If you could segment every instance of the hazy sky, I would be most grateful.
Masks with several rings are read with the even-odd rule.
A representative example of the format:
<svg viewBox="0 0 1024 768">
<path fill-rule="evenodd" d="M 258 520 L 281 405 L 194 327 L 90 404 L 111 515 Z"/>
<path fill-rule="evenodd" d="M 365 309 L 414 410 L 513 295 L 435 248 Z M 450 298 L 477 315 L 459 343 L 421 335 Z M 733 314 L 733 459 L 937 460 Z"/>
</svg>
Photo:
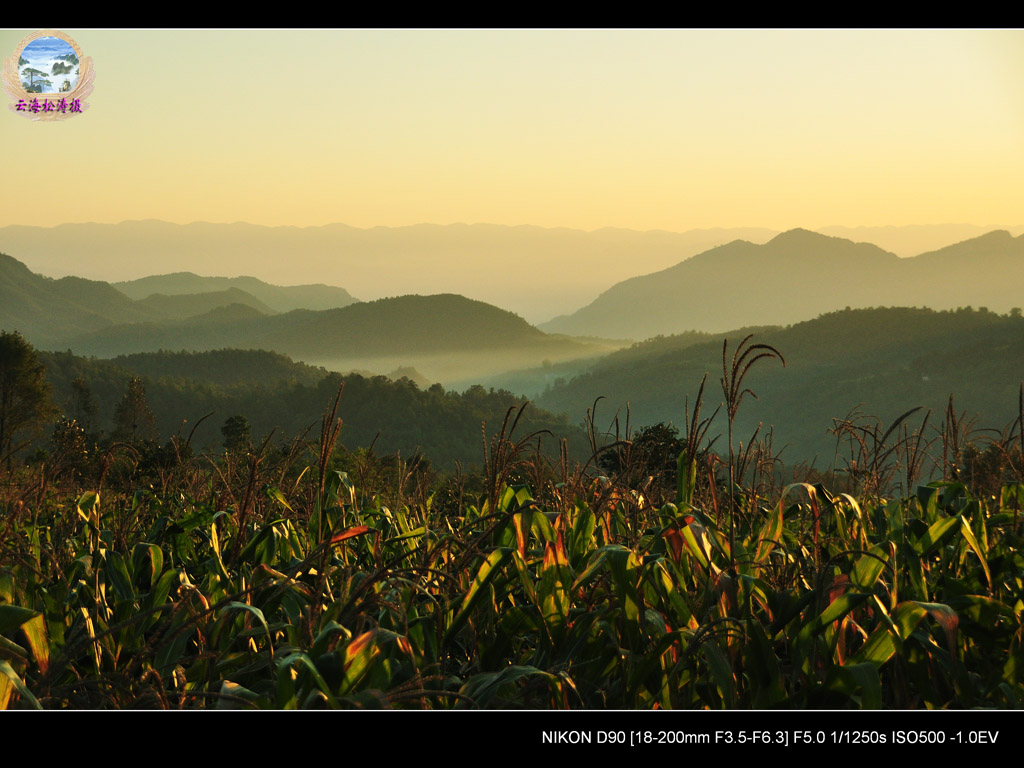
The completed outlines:
<svg viewBox="0 0 1024 768">
<path fill-rule="evenodd" d="M 5 179 L 0 199 L 0 226 L 156 218 L 179 223 L 202 221 L 304 226 L 340 222 L 360 227 L 453 222 L 680 230 L 720 226 L 805 227 L 940 223 L 1019 224 L 1024 214 L 1024 31 L 726 30 L 206 30 L 114 31 L 63 29 L 95 63 L 95 88 L 84 114 L 53 123 L 34 123 L 5 109 L 0 116 L 0 142 Z M 0 31 L 0 56 L 12 56 L 29 29 Z"/>
</svg>

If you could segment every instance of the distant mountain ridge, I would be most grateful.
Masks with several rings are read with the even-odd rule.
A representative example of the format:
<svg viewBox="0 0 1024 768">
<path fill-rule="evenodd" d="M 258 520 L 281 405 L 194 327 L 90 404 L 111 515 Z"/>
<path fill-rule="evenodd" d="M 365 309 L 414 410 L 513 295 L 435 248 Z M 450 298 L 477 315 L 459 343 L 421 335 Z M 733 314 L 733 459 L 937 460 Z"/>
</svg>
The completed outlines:
<svg viewBox="0 0 1024 768">
<path fill-rule="evenodd" d="M 33 344 L 46 348 L 66 347 L 73 339 L 116 326 L 132 326 L 136 335 L 141 323 L 154 328 L 166 323 L 195 324 L 195 318 L 210 316 L 201 322 L 250 321 L 280 312 L 236 285 L 246 285 L 269 299 L 276 306 L 304 307 L 305 300 L 314 307 L 320 307 L 334 299 L 348 303 L 355 301 L 345 290 L 328 286 L 301 286 L 288 289 L 244 278 L 227 281 L 236 284 L 226 289 L 187 294 L 179 291 L 174 295 L 149 292 L 135 300 L 108 283 L 76 277 L 50 278 L 33 273 L 26 265 L 13 257 L 0 253 L 0 328 L 21 331 Z M 155 278 L 142 287 L 163 286 L 171 291 L 186 286 L 169 284 Z M 218 284 L 192 275 L 194 287 L 205 288 Z"/>
<path fill-rule="evenodd" d="M 546 320 L 558 313 L 584 305 L 607 286 L 640 272 L 658 270 L 716 245 L 738 238 L 762 242 L 778 232 L 763 228 L 703 229 L 683 233 L 606 228 L 590 232 L 575 229 L 483 224 L 418 225 L 359 229 L 342 224 L 304 227 L 203 223 L 179 224 L 152 220 L 102 224 L 65 224 L 52 228 L 19 226 L 0 227 L 0 251 L 15 254 L 34 271 L 49 275 L 75 274 L 114 282 L 143 277 L 156 263 L 199 274 L 254 275 L 273 284 L 326 283 L 341 285 L 363 300 L 397 295 L 454 293 L 512 310 L 534 323 Z M 274 308 L 278 306 L 244 284 L 236 285 Z M 153 287 L 148 293 L 174 291 Z M 229 284 L 203 290 L 224 290 Z"/>
<path fill-rule="evenodd" d="M 404 368 L 431 382 L 476 383 L 480 376 L 564 361 L 594 358 L 618 346 L 607 342 L 579 340 L 545 334 L 509 311 L 455 294 L 409 295 L 325 309 L 296 309 L 278 313 L 238 287 L 204 293 L 168 295 L 157 293 L 135 301 L 106 283 L 69 277 L 56 280 L 37 275 L 11 256 L 0 256 L 0 329 L 21 331 L 30 343 L 46 350 L 68 349 L 76 353 L 104 357 L 165 350 L 201 352 L 230 348 L 275 351 L 310 364 L 341 370 L 357 369 L 382 373 Z M 337 298 L 339 290 L 324 286 L 301 287 L 289 295 L 251 278 L 241 282 L 278 302 Z M 139 281 L 128 289 L 140 295 L 155 286 L 175 291 L 215 286 L 224 282 L 180 274 Z"/>
<path fill-rule="evenodd" d="M 263 314 L 276 314 L 274 310 L 250 294 L 237 288 L 230 288 L 226 290 L 201 293 L 190 293 L 174 294 L 154 293 L 137 300 L 137 306 L 148 308 L 168 319 L 183 319 L 206 313 L 218 308 L 235 304 L 247 306 Z"/>
<path fill-rule="evenodd" d="M 297 309 L 325 310 L 343 307 L 359 301 L 343 288 L 321 284 L 286 286 L 271 285 L 254 277 L 247 276 L 233 277 L 206 277 L 187 272 L 151 276 L 112 284 L 132 299 L 141 300 L 155 294 L 168 295 L 223 293 L 229 291 L 243 292 L 254 298 L 265 307 L 265 311 L 282 313 Z"/>
<path fill-rule="evenodd" d="M 839 237 L 857 242 L 870 242 L 901 257 L 910 257 L 923 253 L 940 249 L 952 244 L 972 239 L 996 230 L 1006 230 L 1015 236 L 1024 234 L 1024 226 L 1007 224 L 984 226 L 965 224 L 941 224 L 937 225 L 873 226 L 832 226 L 820 227 L 813 229 L 818 233 L 834 237 Z"/>
<path fill-rule="evenodd" d="M 617 283 L 583 309 L 537 326 L 550 333 L 641 339 L 691 330 L 718 332 L 747 325 L 788 324 L 846 307 L 899 306 L 927 306 L 937 310 L 976 305 L 1004 312 L 1024 302 L 1019 289 L 1024 283 L 1024 234 L 1015 238 L 1005 231 L 997 231 L 912 258 L 900 258 L 875 246 L 797 229 L 782 233 L 763 245 L 738 240 L 706 251 L 667 269 Z"/>
<path fill-rule="evenodd" d="M 152 312 L 140 306 L 106 283 L 74 277 L 52 279 L 35 274 L 19 261 L 0 252 L 0 326 L 8 330 L 19 330 L 35 344 L 47 345 L 70 336 L 105 327 L 117 322 L 137 322 L 152 318 Z"/>
<path fill-rule="evenodd" d="M 352 304 L 347 307 L 322 311 L 298 310 L 271 316 L 260 315 L 254 309 L 237 305 L 219 308 L 207 314 L 172 323 L 135 323 L 111 326 L 70 339 L 68 343 L 77 352 L 105 357 L 161 349 L 200 351 L 230 348 L 274 350 L 299 359 L 352 359 L 401 355 L 422 355 L 531 348 L 554 353 L 563 348 L 583 347 L 576 342 L 551 338 L 511 312 L 454 294 L 429 296 L 412 295 Z"/>
<path fill-rule="evenodd" d="M 752 227 L 694 229 L 682 232 L 606 228 L 590 231 L 569 228 L 483 224 L 420 224 L 408 226 L 358 228 L 340 224 L 305 227 L 207 223 L 175 224 L 150 219 L 109 224 L 65 224 L 54 227 L 0 226 L 0 251 L 18 255 L 33 271 L 54 276 L 71 274 L 117 282 L 144 277 L 158 263 L 200 274 L 251 275 L 274 284 L 323 283 L 341 285 L 363 300 L 393 295 L 455 293 L 512 310 L 535 324 L 583 307 L 609 287 L 630 278 L 663 270 L 704 251 L 739 239 L 761 244 L 778 234 L 780 230 Z M 857 241 L 869 241 L 903 258 L 983 234 L 984 230 L 970 224 L 888 227 L 826 227 L 817 231 Z M 288 311 L 248 287 L 237 285 L 278 311 Z M 232 286 L 224 284 L 201 290 L 222 290 Z M 1012 226 L 1013 234 L 1024 232 L 1024 227 Z M 175 293 L 161 287 L 148 292 Z"/>
</svg>

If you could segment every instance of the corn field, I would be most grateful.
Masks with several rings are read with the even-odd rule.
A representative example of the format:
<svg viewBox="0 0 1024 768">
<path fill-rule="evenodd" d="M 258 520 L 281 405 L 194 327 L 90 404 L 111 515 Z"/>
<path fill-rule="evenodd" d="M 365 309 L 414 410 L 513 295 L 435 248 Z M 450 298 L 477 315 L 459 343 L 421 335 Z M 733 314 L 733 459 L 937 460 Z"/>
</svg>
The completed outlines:
<svg viewBox="0 0 1024 768">
<path fill-rule="evenodd" d="M 632 469 L 607 475 L 594 460 L 582 466 L 544 456 L 533 437 L 512 439 L 519 415 L 510 411 L 498 432 L 484 440 L 484 469 L 476 482 L 427 483 L 405 464 L 374 474 L 371 457 L 357 472 L 337 469 L 338 401 L 324 413 L 319 440 L 270 458 L 267 446 L 192 458 L 186 451 L 158 477 L 147 477 L 107 455 L 94 489 L 81 491 L 51 468 L 9 470 L 0 503 L 0 708 L 327 709 L 879 709 L 1018 708 L 1024 701 L 1022 514 L 1024 482 L 1005 482 L 997 495 L 975 493 L 955 476 L 888 499 L 878 478 L 892 452 L 881 452 L 862 493 L 832 492 L 820 481 L 775 485 L 751 447 L 732 446 L 731 421 L 744 394 L 743 377 L 756 360 L 781 356 L 772 348 L 743 341 L 730 360 L 723 348 L 723 387 L 730 424 L 728 458 L 711 453 L 699 398 L 688 420 L 674 485 L 667 494 Z M 629 453 L 629 436 L 593 451 Z"/>
</svg>

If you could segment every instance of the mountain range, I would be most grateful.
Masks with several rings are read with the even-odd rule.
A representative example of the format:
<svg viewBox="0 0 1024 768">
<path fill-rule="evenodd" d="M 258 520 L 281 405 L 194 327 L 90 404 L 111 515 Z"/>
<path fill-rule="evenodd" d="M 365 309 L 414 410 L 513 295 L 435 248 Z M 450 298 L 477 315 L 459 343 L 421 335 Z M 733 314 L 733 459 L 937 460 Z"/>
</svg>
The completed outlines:
<svg viewBox="0 0 1024 768">
<path fill-rule="evenodd" d="M 270 285 L 252 277 L 226 278 L 205 278 L 185 273 L 150 277 L 116 286 L 100 281 L 71 276 L 55 279 L 36 274 L 17 259 L 0 252 L 0 325 L 8 329 L 18 329 L 35 344 L 45 347 L 63 346 L 83 335 L 117 325 L 185 322 L 211 312 L 223 319 L 226 312 L 262 317 L 299 308 L 322 309 L 344 306 L 356 302 L 344 289 L 321 285 L 282 287 Z"/>
<path fill-rule="evenodd" d="M 379 373 L 413 365 L 426 382 L 465 387 L 482 382 L 501 388 L 512 370 L 533 369 L 517 375 L 525 393 L 549 387 L 538 401 L 543 408 L 578 421 L 599 396 L 609 398 L 603 407 L 630 408 L 634 424 L 681 420 L 682 405 L 706 372 L 716 381 L 726 336 L 733 345 L 753 331 L 757 342 L 775 344 L 787 358 L 787 368 L 760 365 L 750 384 L 764 398 L 743 407 L 738 431 L 751 434 L 758 423 L 775 426 L 776 436 L 792 448 L 787 459 L 820 456 L 829 449 L 827 429 L 859 406 L 887 421 L 917 404 L 940 410 L 951 393 L 990 427 L 999 427 L 1015 415 L 1017 389 L 1024 376 L 1024 325 L 1021 321 L 1019 286 L 1024 284 L 1024 238 L 999 230 L 904 260 L 879 247 L 798 229 L 780 234 L 763 244 L 737 240 L 705 251 L 654 274 L 635 277 L 614 286 L 581 311 L 536 328 L 509 310 L 457 294 L 405 295 L 358 303 L 345 289 L 322 285 L 281 288 L 253 278 L 206 278 L 187 273 L 152 276 L 118 285 L 78 277 L 50 278 L 38 275 L 17 259 L 0 254 L 0 328 L 21 331 L 37 348 L 108 357 L 159 350 L 269 349 L 314 366 Z M 172 371 L 180 358 L 200 373 L 210 358 L 159 357 Z M 649 340 L 609 355 L 624 344 L 606 341 L 631 337 Z M 258 385 L 262 375 L 250 365 L 246 378 Z M 551 332 L 589 333 L 591 339 Z"/>
<path fill-rule="evenodd" d="M 342 286 L 363 300 L 397 295 L 455 293 L 508 309 L 536 324 L 577 310 L 618 282 L 667 269 L 695 255 L 739 239 L 760 245 L 780 233 L 770 228 L 713 228 L 674 232 L 606 228 L 588 232 L 574 229 L 484 224 L 420 225 L 361 229 L 340 224 L 306 227 L 197 223 L 181 225 L 151 220 L 103 224 L 64 224 L 56 227 L 0 226 L 0 251 L 14 255 L 37 273 L 55 277 L 70 275 L 121 283 L 151 276 L 162 264 L 204 275 L 252 275 L 272 284 L 325 283 Z M 981 235 L 994 229 L 960 224 L 892 227 L 823 227 L 817 232 L 873 244 L 904 258 Z M 199 292 L 196 288 L 172 290 L 143 281 L 136 287 L 118 284 L 135 299 L 158 293 Z M 281 312 L 296 306 L 276 306 L 247 285 L 219 277 L 202 292 L 240 287 Z M 329 309 L 305 298 L 302 305 L 311 309 Z M 1016 235 L 1024 232 L 1024 226 L 1005 227 Z"/>
<path fill-rule="evenodd" d="M 664 270 L 617 283 L 581 310 L 540 325 L 540 329 L 553 333 L 639 339 L 691 330 L 718 332 L 749 325 L 790 324 L 844 307 L 921 306 L 942 309 L 980 305 L 1003 313 L 1024 303 L 1019 287 L 1024 284 L 1024 235 L 1014 237 L 1005 231 L 996 231 L 915 257 L 901 258 L 876 246 L 798 229 L 782 233 L 763 245 L 740 240 L 713 248 Z"/>
<path fill-rule="evenodd" d="M 0 328 L 19 331 L 34 345 L 43 349 L 70 349 L 79 354 L 105 357 L 162 350 L 206 351 L 226 348 L 259 349 L 283 353 L 302 361 L 340 371 L 356 369 L 382 373 L 413 365 L 429 381 L 470 385 L 484 376 L 554 361 L 592 359 L 617 347 L 593 341 L 577 340 L 543 333 L 512 312 L 455 294 L 411 295 L 358 303 L 344 290 L 327 286 L 276 287 L 251 278 L 238 278 L 229 289 L 187 294 L 153 294 L 134 300 L 109 284 L 75 277 L 54 279 L 35 274 L 15 258 L 0 254 Z M 137 280 L 125 288 L 138 296 L 156 287 L 169 291 L 222 287 L 224 280 L 177 274 Z M 304 307 L 276 313 L 272 307 L 329 305 L 332 299 L 345 305 L 322 309 Z M 236 286 L 240 284 L 258 292 L 262 300 Z"/>
<path fill-rule="evenodd" d="M 268 313 L 282 313 L 297 309 L 325 310 L 343 307 L 358 301 L 343 288 L 319 284 L 286 286 L 270 285 L 254 277 L 208 277 L 189 272 L 179 272 L 165 275 L 152 275 L 134 280 L 114 283 L 114 287 L 131 298 L 138 300 L 157 295 L 168 297 L 199 295 L 212 298 L 212 294 L 218 294 L 233 291 L 235 298 L 228 302 L 218 300 L 206 310 L 225 303 L 243 303 Z M 187 303 L 191 299 L 181 299 L 181 303 Z"/>
<path fill-rule="evenodd" d="M 244 223 L 220 224 L 198 222 L 184 225 L 148 220 L 106 224 L 66 224 L 54 227 L 7 226 L 0 229 L 0 252 L 14 254 L 34 271 L 49 276 L 73 275 L 115 282 L 148 277 L 162 264 L 199 274 L 253 275 L 272 284 L 321 283 L 340 285 L 362 300 L 409 294 L 454 293 L 511 310 L 535 323 L 585 304 L 610 285 L 638 273 L 659 270 L 713 246 L 741 238 L 763 243 L 777 232 L 763 228 L 701 229 L 683 233 L 606 228 L 591 232 L 571 229 L 481 224 L 422 225 L 361 229 L 340 224 L 311 227 L 270 227 Z M 142 283 L 141 291 L 171 293 Z"/>
</svg>

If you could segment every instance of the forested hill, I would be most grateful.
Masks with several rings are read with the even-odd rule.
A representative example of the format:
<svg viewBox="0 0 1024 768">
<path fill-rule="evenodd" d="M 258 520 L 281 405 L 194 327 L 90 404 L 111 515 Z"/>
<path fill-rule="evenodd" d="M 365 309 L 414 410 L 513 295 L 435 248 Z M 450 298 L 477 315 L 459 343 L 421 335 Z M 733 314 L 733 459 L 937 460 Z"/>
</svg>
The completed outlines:
<svg viewBox="0 0 1024 768">
<path fill-rule="evenodd" d="M 536 401 L 549 411 L 568 412 L 572 420 L 580 420 L 597 397 L 606 397 L 599 405 L 607 422 L 618 409 L 624 418 L 628 406 L 634 427 L 665 421 L 682 427 L 687 397 L 691 407 L 704 374 L 708 374 L 704 415 L 710 415 L 722 400 L 723 338 L 729 338 L 728 361 L 746 334 L 754 333 L 751 343 L 773 344 L 786 359 L 786 367 L 773 360 L 758 361 L 743 382 L 759 399 L 745 398 L 739 410 L 737 438 L 746 444 L 759 423 L 763 425 L 762 437 L 772 426 L 776 451 L 788 445 L 782 457 L 789 464 L 818 458 L 818 467 L 833 463 L 837 439 L 828 431 L 852 412 L 884 421 L 883 432 L 900 414 L 921 405 L 911 424 L 918 428 L 928 409 L 933 411 L 925 431 L 927 440 L 935 438 L 951 393 L 958 412 L 978 417 L 974 426 L 1001 429 L 1018 416 L 1018 392 L 1024 377 L 1024 319 L 1018 310 L 1006 315 L 968 308 L 940 312 L 912 307 L 838 311 L 787 327 L 747 328 L 701 340 L 697 334 L 653 339 L 606 357 L 586 374 L 550 389 Z M 726 419 L 720 413 L 710 434 L 724 432 Z"/>
<path fill-rule="evenodd" d="M 274 314 L 275 310 L 252 295 L 237 288 L 230 288 L 225 290 L 201 293 L 181 294 L 167 294 L 155 293 L 137 300 L 136 306 L 152 311 L 162 319 L 185 319 L 207 313 L 222 307 L 238 304 L 253 309 L 262 314 Z"/>
<path fill-rule="evenodd" d="M 104 357 L 165 350 L 207 351 L 232 348 L 274 351 L 337 371 L 360 370 L 382 373 L 412 366 L 433 382 L 461 388 L 514 369 L 531 368 L 571 360 L 592 359 L 622 344 L 597 340 L 579 340 L 545 334 L 511 312 L 455 294 L 409 295 L 326 309 L 301 308 L 278 314 L 275 308 L 306 300 L 314 306 L 328 302 L 335 289 L 324 286 L 299 286 L 292 289 L 263 285 L 265 302 L 238 286 L 252 287 L 253 280 L 228 281 L 230 287 L 202 293 L 179 293 L 190 288 L 202 289 L 221 285 L 190 274 L 168 275 L 132 283 L 143 292 L 157 286 L 166 291 L 134 300 L 108 284 L 76 278 L 53 279 L 35 274 L 14 258 L 0 255 L 0 330 L 20 332 L 34 347 Z"/>
<path fill-rule="evenodd" d="M 215 387 L 232 388 L 270 389 L 281 385 L 299 383 L 313 386 L 330 373 L 324 369 L 293 361 L 285 355 L 269 351 L 230 349 L 194 353 L 181 351 L 175 352 L 139 353 L 121 356 L 109 361 L 115 366 L 148 379 L 164 379 L 182 386 L 188 382 L 197 382 Z"/>
<path fill-rule="evenodd" d="M 343 376 L 290 361 L 280 354 L 258 351 L 224 350 L 206 353 L 158 353 L 128 356 L 111 361 L 84 358 L 68 353 L 40 353 L 61 412 L 77 421 L 102 441 L 111 439 L 118 431 L 116 413 L 134 375 L 142 378 L 147 406 L 155 416 L 156 433 L 142 436 L 164 443 L 177 433 L 186 438 L 195 426 L 192 448 L 222 450 L 224 424 L 239 415 L 250 425 L 252 439 L 257 443 L 273 431 L 275 443 L 285 443 L 312 426 L 317 430 L 325 408 L 332 403 L 343 380 L 345 385 L 338 413 L 343 422 L 339 442 L 350 451 L 372 445 L 378 456 L 398 452 L 407 459 L 420 452 L 438 469 L 453 470 L 457 461 L 468 467 L 483 463 L 481 428 L 486 421 L 488 434 L 498 431 L 508 409 L 522 404 L 523 399 L 507 392 L 473 387 L 462 393 L 447 391 L 438 384 L 424 390 L 408 379 L 392 380 L 383 377 Z M 571 426 L 565 417 L 555 416 L 531 405 L 526 408 L 515 437 L 546 429 L 545 445 L 556 455 L 558 439 L 569 439 L 571 454 L 582 457 L 587 443 L 581 429 Z"/>
<path fill-rule="evenodd" d="M 187 322 L 196 317 L 212 313 L 206 320 L 223 321 L 225 308 L 242 306 L 249 310 L 245 317 L 255 319 L 284 310 L 317 309 L 349 305 L 354 300 L 343 289 L 326 286 L 297 286 L 288 288 L 268 285 L 252 278 L 223 279 L 192 276 L 183 282 L 171 276 L 136 282 L 135 286 L 162 287 L 163 291 L 128 295 L 108 283 L 76 277 L 55 279 L 36 274 L 16 258 L 0 253 L 0 329 L 20 332 L 36 347 L 55 349 L 72 347 L 77 337 L 116 326 L 133 326 L 145 322 L 157 327 Z M 235 319 L 241 316 L 237 309 L 232 311 Z M 195 288 L 194 292 L 184 292 L 187 287 Z M 245 290 L 241 286 L 254 290 L 255 294 Z"/>
<path fill-rule="evenodd" d="M 155 294 L 170 296 L 201 294 L 231 290 L 241 291 L 257 299 L 275 312 L 286 312 L 301 308 L 319 310 L 343 307 L 358 301 L 343 288 L 321 284 L 290 286 L 271 285 L 254 277 L 244 276 L 231 278 L 202 276 L 189 272 L 179 272 L 170 274 L 149 276 L 130 281 L 113 283 L 114 287 L 133 299 L 140 300 Z"/>
<path fill-rule="evenodd" d="M 8 331 L 19 330 L 35 345 L 47 345 L 89 331 L 105 327 L 117 322 L 136 322 L 152 318 L 152 314 L 106 283 L 74 277 L 51 279 L 33 273 L 24 264 L 10 256 L 0 253 L 0 326 Z"/>
<path fill-rule="evenodd" d="M 208 350 L 229 347 L 254 348 L 280 351 L 295 357 L 364 357 L 412 353 L 420 354 L 549 344 L 552 339 L 512 313 L 465 297 L 445 294 L 432 296 L 406 296 L 353 304 L 343 308 L 323 311 L 295 310 L 286 314 L 267 317 L 243 311 L 227 319 L 221 313 L 196 317 L 176 323 L 148 323 L 112 326 L 71 340 L 69 344 L 76 351 L 103 356 L 164 349 Z M 572 342 L 558 342 L 562 346 L 572 346 Z"/>
<path fill-rule="evenodd" d="M 340 354 L 357 354 L 369 348 L 383 355 L 405 352 L 438 352 L 452 350 L 472 350 L 543 342 L 548 337 L 520 317 L 508 311 L 454 294 L 439 294 L 431 296 L 410 295 L 361 303 L 323 313 L 303 311 L 292 313 L 265 325 L 266 335 L 260 340 L 271 348 L 310 354 L 325 347 Z"/>
</svg>

